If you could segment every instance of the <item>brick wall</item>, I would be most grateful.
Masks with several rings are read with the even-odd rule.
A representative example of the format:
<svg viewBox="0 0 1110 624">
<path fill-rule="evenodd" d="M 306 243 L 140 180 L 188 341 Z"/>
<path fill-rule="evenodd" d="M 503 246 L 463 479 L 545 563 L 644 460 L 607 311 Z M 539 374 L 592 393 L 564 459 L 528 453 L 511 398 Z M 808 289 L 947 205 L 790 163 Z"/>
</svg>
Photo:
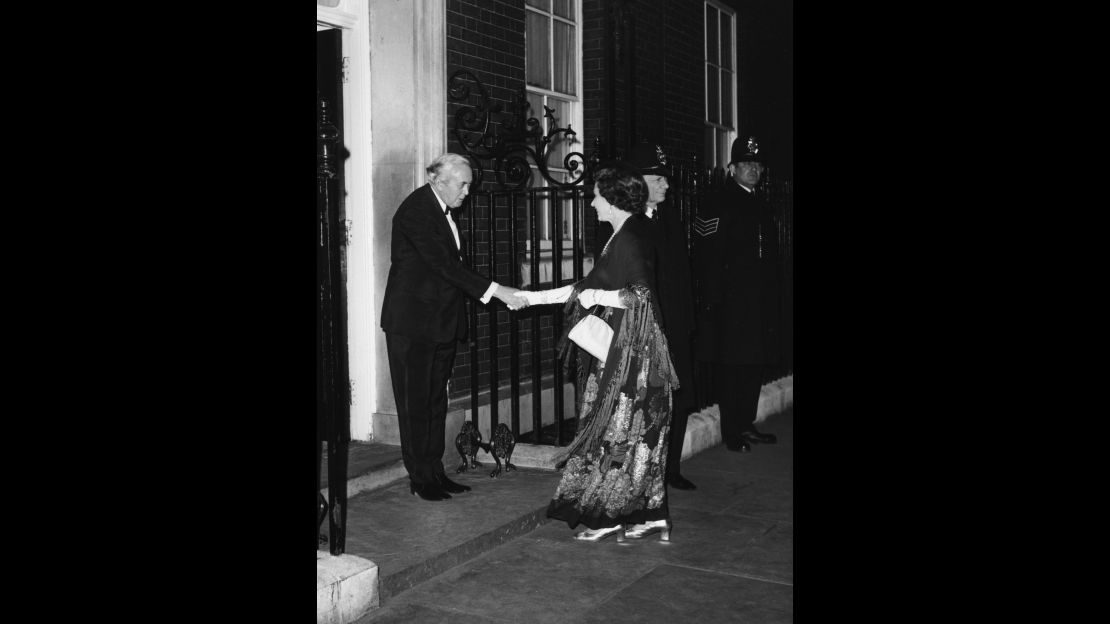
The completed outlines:
<svg viewBox="0 0 1110 624">
<path fill-rule="evenodd" d="M 447 78 L 462 70 L 470 72 L 481 82 L 489 98 L 484 105 L 501 109 L 491 117 L 490 136 L 496 136 L 505 130 L 502 117 L 519 105 L 519 97 L 525 86 L 525 0 L 447 0 Z M 478 312 L 477 330 L 471 338 L 478 346 L 473 362 L 469 343 L 461 344 L 452 375 L 449 395 L 454 399 L 470 397 L 472 367 L 477 367 L 479 389 L 487 389 L 490 383 L 489 318 L 494 313 L 496 342 L 499 346 L 497 366 L 499 384 L 504 385 L 510 378 L 509 344 L 510 340 L 510 315 L 498 301 L 487 307 L 471 302 Z M 494 251 L 495 281 L 510 286 L 516 286 L 529 230 L 525 212 L 521 209 L 513 228 L 506 198 L 495 200 L 494 221 L 496 247 Z M 468 210 L 459 215 L 460 230 L 466 239 L 476 241 L 478 251 L 471 260 L 473 268 L 484 275 L 490 274 L 489 245 L 489 198 L 481 192 L 498 190 L 497 175 L 489 160 L 482 162 L 481 184 L 473 188 Z M 533 319 L 531 314 L 522 314 L 517 326 L 520 355 L 518 374 L 521 381 L 531 380 L 533 365 Z M 551 372 L 554 352 L 552 316 L 560 310 L 553 306 L 537 317 L 542 371 Z M 468 79 L 473 95 L 465 102 L 448 101 L 448 150 L 458 153 L 467 153 L 455 134 L 459 109 L 481 105 L 476 85 Z M 514 232 L 518 242 L 518 257 L 512 257 L 508 242 Z M 542 117 L 542 111 L 528 111 L 528 117 Z"/>
<path fill-rule="evenodd" d="M 580 151 L 592 150 L 598 137 L 603 141 L 603 156 L 611 156 L 641 137 L 661 141 L 674 160 L 687 162 L 704 154 L 704 81 L 703 0 L 625 0 L 633 30 L 623 30 L 626 54 L 619 64 L 610 58 L 614 21 L 612 0 L 582 0 L 582 61 L 584 127 L 579 130 Z M 793 4 L 788 0 L 722 0 L 738 12 L 739 130 L 761 134 L 761 143 L 783 155 L 782 143 L 791 141 L 792 82 L 790 25 Z M 447 76 L 464 69 L 474 73 L 487 89 L 491 101 L 508 111 L 525 85 L 525 0 L 447 0 Z M 469 396 L 471 362 L 467 346 L 461 344 L 451 383 L 451 397 Z M 484 347 L 490 310 L 497 310 L 498 344 L 508 344 L 509 316 L 502 307 L 479 305 L 478 344 Z M 486 275 L 489 267 L 487 221 L 483 207 L 475 207 L 475 238 L 481 251 L 473 260 L 476 269 Z M 606 224 L 598 224 L 586 197 L 585 250 L 596 254 L 612 230 Z M 497 247 L 494 260 L 498 278 L 519 266 L 519 259 L 510 258 L 507 244 Z M 448 150 L 466 153 L 455 137 L 455 114 L 464 105 L 448 101 Z M 531 327 L 521 324 L 522 372 L 531 370 Z M 541 319 L 541 348 L 545 362 L 550 359 L 552 335 L 550 317 Z M 488 386 L 488 353 L 483 347 L 478 355 L 479 387 Z M 499 211 L 495 220 L 498 240 L 508 240 L 509 220 Z M 496 189 L 494 171 L 482 171 L 483 189 Z M 461 231 L 469 237 L 471 214 L 461 214 Z M 502 383 L 509 377 L 507 357 L 498 364 Z M 528 235 L 522 216 L 516 225 L 517 238 Z M 539 117 L 543 112 L 530 111 L 529 116 Z M 495 115 L 493 130 L 501 130 Z"/>
<path fill-rule="evenodd" d="M 669 153 L 682 160 L 701 155 L 703 142 L 704 74 L 702 45 L 703 19 L 703 0 L 627 0 L 628 13 L 634 32 L 624 31 L 624 44 L 631 42 L 634 53 L 624 58 L 609 60 L 610 48 L 614 43 L 614 16 L 607 1 L 584 0 L 583 50 L 585 110 L 585 129 L 589 140 L 598 135 L 607 143 L 614 142 L 608 149 L 622 151 L 626 145 L 643 138 L 661 141 Z M 616 75 L 610 78 L 608 68 L 615 65 Z M 616 89 L 611 95 L 608 91 L 610 82 Z M 634 99 L 630 101 L 629 88 L 634 89 Z M 630 70 L 633 78 L 631 87 L 627 77 Z M 610 109 L 615 111 L 614 119 L 610 119 Z"/>
</svg>

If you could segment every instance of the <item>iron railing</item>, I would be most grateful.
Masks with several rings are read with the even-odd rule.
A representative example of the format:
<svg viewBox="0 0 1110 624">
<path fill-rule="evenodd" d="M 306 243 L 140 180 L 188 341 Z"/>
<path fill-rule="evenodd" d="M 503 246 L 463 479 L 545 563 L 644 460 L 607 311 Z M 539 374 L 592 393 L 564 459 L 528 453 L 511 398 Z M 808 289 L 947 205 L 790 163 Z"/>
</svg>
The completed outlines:
<svg viewBox="0 0 1110 624">
<path fill-rule="evenodd" d="M 493 431 L 502 420 L 499 404 L 503 391 L 509 395 L 509 426 L 516 438 L 538 444 L 546 434 L 552 444 L 567 444 L 565 415 L 568 411 L 563 398 L 564 372 L 556 354 L 557 342 L 563 331 L 562 306 L 533 306 L 513 313 L 499 304 L 484 310 L 470 306 L 469 378 L 472 422 L 478 426 L 479 405 L 489 405 L 489 431 Z M 475 192 L 467 198 L 466 255 L 476 260 L 475 268 L 503 286 L 541 290 L 570 284 L 584 278 L 584 266 L 591 257 L 584 244 L 586 193 L 582 186 Z M 544 433 L 542 393 L 551 388 L 554 434 Z M 522 393 L 530 394 L 531 413 L 522 421 L 521 406 Z M 531 423 L 522 439 L 522 422 Z M 541 239 L 541 230 L 551 234 Z M 484 312 L 484 327 L 479 317 Z"/>
<path fill-rule="evenodd" d="M 319 98 L 317 104 L 317 235 L 317 432 L 316 441 L 317 549 L 324 538 L 319 529 L 325 516 L 329 519 L 328 541 L 331 554 L 340 556 L 345 550 L 346 491 L 348 446 L 350 439 L 350 395 L 346 335 L 346 297 L 341 265 L 343 227 L 340 221 L 341 182 L 340 167 L 342 148 L 341 134 L 332 121 L 334 117 L 327 98 Z M 328 497 L 325 501 L 320 491 L 323 446 L 327 442 Z"/>
<path fill-rule="evenodd" d="M 536 306 L 513 312 L 498 303 L 489 307 L 471 305 L 469 362 L 470 420 L 479 427 L 479 407 L 489 405 L 489 433 L 503 420 L 499 400 L 507 394 L 509 424 L 514 436 L 528 443 L 566 445 L 573 436 L 574 405 L 563 405 L 564 372 L 555 350 L 563 329 L 562 306 Z M 502 285 L 539 290 L 558 287 L 578 281 L 584 276 L 593 257 L 587 247 L 587 211 L 593 193 L 590 185 L 581 186 L 474 192 L 464 207 L 467 254 L 478 271 Z M 775 380 L 793 372 L 792 272 L 793 268 L 792 189 L 789 182 L 776 182 L 768 177 L 758 188 L 773 208 L 779 254 L 770 259 L 779 278 L 778 313 L 765 321 L 778 346 L 766 358 L 764 382 Z M 705 196 L 726 181 L 723 170 L 702 171 L 695 162 L 674 165 L 669 179 L 668 203 L 680 212 L 685 229 L 688 254 L 693 242 L 693 220 Z M 543 392 L 550 387 L 554 422 L 543 424 Z M 521 415 L 521 398 L 530 394 L 531 414 Z M 712 388 L 706 374 L 699 374 L 694 387 Z M 522 423 L 530 421 L 527 433 L 521 437 Z M 540 231 L 551 233 L 547 240 L 541 239 Z"/>
<path fill-rule="evenodd" d="M 765 357 L 763 378 L 764 384 L 793 373 L 793 193 L 792 181 L 775 179 L 773 169 L 766 169 L 756 189 L 771 206 L 776 240 L 775 254 L 763 261 L 773 263 L 769 270 L 775 274 L 775 292 L 770 295 L 773 300 L 770 304 L 778 312 L 764 319 L 764 330 L 769 334 L 772 347 Z M 669 187 L 666 200 L 679 208 L 686 231 L 687 250 L 692 253 L 694 243 L 693 220 L 703 199 L 727 181 L 727 171 L 720 168 L 706 170 L 699 168 L 696 157 L 693 162 L 675 164 L 668 179 Z M 696 386 L 709 384 L 695 382 Z"/>
</svg>

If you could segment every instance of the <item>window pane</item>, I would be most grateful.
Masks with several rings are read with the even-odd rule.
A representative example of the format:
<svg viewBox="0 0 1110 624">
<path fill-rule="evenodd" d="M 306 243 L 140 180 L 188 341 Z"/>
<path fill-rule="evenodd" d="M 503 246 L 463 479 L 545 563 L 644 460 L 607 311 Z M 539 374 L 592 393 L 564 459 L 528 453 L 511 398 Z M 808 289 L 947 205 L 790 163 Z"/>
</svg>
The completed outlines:
<svg viewBox="0 0 1110 624">
<path fill-rule="evenodd" d="M 542 9 L 550 12 L 550 4 L 551 0 L 527 0 L 526 4 L 530 6 Z"/>
<path fill-rule="evenodd" d="M 574 206 L 572 201 L 568 197 L 559 202 L 560 208 L 562 249 L 573 249 L 573 234 Z M 573 275 L 573 267 L 567 262 L 568 254 L 564 252 L 561 272 L 561 276 L 564 280 Z"/>
<path fill-rule="evenodd" d="M 536 217 L 537 219 L 537 228 L 540 240 L 550 240 L 551 236 L 550 233 L 551 229 L 550 204 L 549 196 L 545 194 L 537 194 L 536 199 L 535 206 L 538 210 Z M 547 182 L 535 167 L 532 167 L 532 175 L 531 188 L 543 188 L 547 186 Z M 544 279 L 541 273 L 541 282 Z M 532 216 L 528 214 L 529 220 Z"/>
<path fill-rule="evenodd" d="M 703 156 L 704 160 L 704 164 L 706 168 L 713 168 L 717 166 L 716 157 L 716 145 L 715 141 L 716 133 L 715 128 L 707 125 L 705 128 L 705 151 Z"/>
<path fill-rule="evenodd" d="M 717 152 L 718 150 L 717 160 L 718 166 L 723 168 L 727 167 L 731 154 L 731 144 L 729 141 L 729 132 L 724 130 L 717 130 Z"/>
<path fill-rule="evenodd" d="M 706 24 L 705 28 L 706 36 L 706 61 L 713 63 L 718 63 L 718 12 L 715 8 L 706 5 Z"/>
<path fill-rule="evenodd" d="M 574 19 L 575 4 L 574 0 L 555 0 L 554 5 L 554 13 L 559 16 L 570 19 Z"/>
<path fill-rule="evenodd" d="M 719 115 L 720 99 L 718 87 L 718 81 L 719 77 L 717 68 L 707 64 L 706 69 L 706 92 L 707 114 L 707 120 L 714 123 L 720 123 Z"/>
<path fill-rule="evenodd" d="M 555 72 L 553 90 L 575 96 L 576 74 L 575 33 L 575 27 L 555 20 L 554 27 L 554 66 Z"/>
<path fill-rule="evenodd" d="M 548 168 L 553 178 L 560 179 L 552 169 L 563 169 L 563 160 L 566 154 L 574 150 L 569 144 L 562 133 L 558 138 L 549 148 Z M 548 106 L 555 109 L 553 113 L 555 119 L 554 123 L 556 127 L 565 128 L 570 119 L 571 109 L 569 102 L 555 98 L 548 98 Z"/>
<path fill-rule="evenodd" d="M 732 91 L 732 73 L 721 69 L 720 78 L 721 76 L 721 124 L 727 126 L 732 127 L 733 122 L 732 117 L 733 100 Z"/>
<path fill-rule="evenodd" d="M 542 105 L 543 101 L 543 95 L 533 92 L 527 92 L 526 97 L 530 107 L 525 116 L 526 119 L 533 118 L 540 122 L 540 132 L 546 134 L 548 129 L 544 126 L 545 120 L 543 116 L 544 110 Z"/>
<path fill-rule="evenodd" d="M 720 44 L 720 63 L 722 67 L 730 69 L 733 67 L 732 40 L 732 25 L 733 21 L 731 16 L 721 15 L 720 28 L 721 35 Z"/>
<path fill-rule="evenodd" d="M 527 12 L 526 19 L 526 48 L 527 84 L 544 88 L 550 88 L 550 51 L 548 25 L 549 19 L 532 12 Z"/>
</svg>

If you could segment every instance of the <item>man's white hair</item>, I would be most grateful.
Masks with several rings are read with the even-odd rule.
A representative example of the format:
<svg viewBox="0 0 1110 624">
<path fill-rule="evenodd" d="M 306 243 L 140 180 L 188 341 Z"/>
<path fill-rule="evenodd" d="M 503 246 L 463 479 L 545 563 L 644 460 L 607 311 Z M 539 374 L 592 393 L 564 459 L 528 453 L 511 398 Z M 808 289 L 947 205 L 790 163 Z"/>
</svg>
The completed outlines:
<svg viewBox="0 0 1110 624">
<path fill-rule="evenodd" d="M 466 157 L 455 153 L 446 153 L 437 157 L 430 163 L 426 169 L 427 177 L 430 182 L 434 182 L 439 176 L 444 168 L 460 169 L 463 166 L 470 167 L 470 162 Z"/>
</svg>

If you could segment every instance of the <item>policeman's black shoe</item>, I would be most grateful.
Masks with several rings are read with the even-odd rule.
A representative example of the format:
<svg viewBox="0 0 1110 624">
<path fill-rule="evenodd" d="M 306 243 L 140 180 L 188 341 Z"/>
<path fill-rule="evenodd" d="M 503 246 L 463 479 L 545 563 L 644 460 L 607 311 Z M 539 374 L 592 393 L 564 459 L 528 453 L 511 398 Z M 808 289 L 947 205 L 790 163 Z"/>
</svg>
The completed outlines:
<svg viewBox="0 0 1110 624">
<path fill-rule="evenodd" d="M 740 434 L 743 439 L 751 443 L 756 444 L 762 443 L 767 444 L 775 444 L 777 441 L 777 437 L 773 434 L 767 434 L 758 432 L 754 428 L 741 432 Z"/>
<path fill-rule="evenodd" d="M 668 476 L 666 480 L 668 486 L 682 490 L 692 490 L 696 489 L 696 485 L 681 475 L 676 473 Z"/>
<path fill-rule="evenodd" d="M 739 438 L 735 440 L 726 441 L 726 446 L 730 451 L 743 452 L 750 452 L 751 448 L 750 444 L 742 438 Z"/>
<path fill-rule="evenodd" d="M 470 491 L 472 487 L 451 481 L 445 474 L 437 475 L 437 481 L 440 487 L 445 491 L 454 494 Z"/>
<path fill-rule="evenodd" d="M 410 492 L 425 500 L 432 501 L 436 501 L 449 499 L 452 497 L 436 484 L 418 484 L 410 480 Z"/>
</svg>

